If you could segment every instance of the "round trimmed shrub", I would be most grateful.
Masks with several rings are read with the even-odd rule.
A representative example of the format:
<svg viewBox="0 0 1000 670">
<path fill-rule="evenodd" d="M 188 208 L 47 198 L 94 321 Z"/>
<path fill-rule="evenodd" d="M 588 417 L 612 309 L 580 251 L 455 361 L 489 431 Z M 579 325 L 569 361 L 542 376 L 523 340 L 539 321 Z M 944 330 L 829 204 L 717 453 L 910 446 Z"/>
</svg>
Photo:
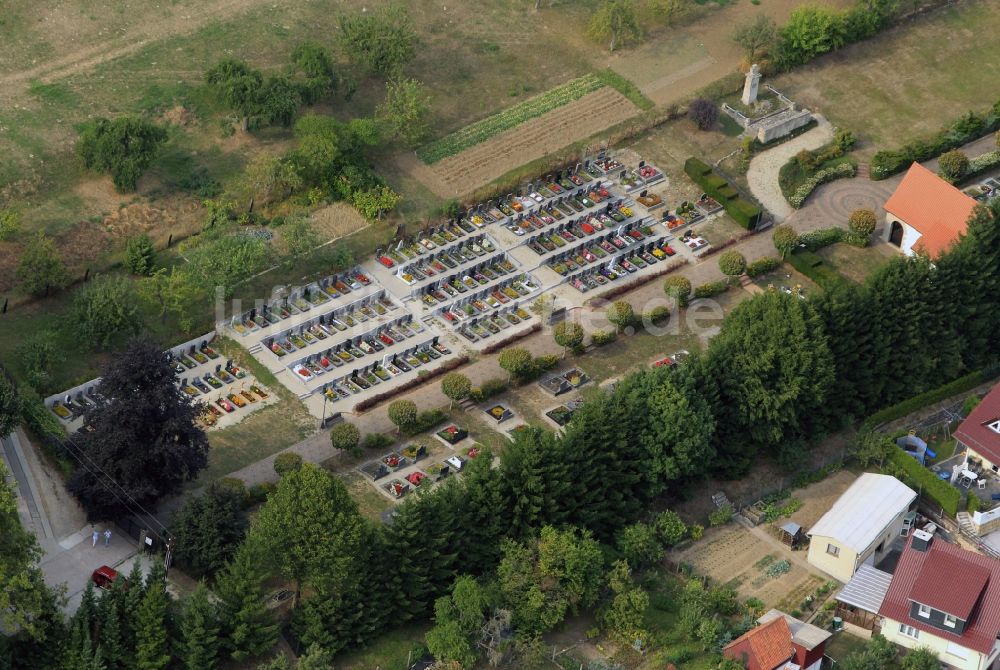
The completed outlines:
<svg viewBox="0 0 1000 670">
<path fill-rule="evenodd" d="M 388 418 L 399 428 L 412 426 L 417 421 L 418 413 L 416 404 L 410 400 L 398 400 L 391 403 L 387 409 Z"/>
<path fill-rule="evenodd" d="M 783 259 L 794 250 L 798 240 L 798 235 L 790 225 L 778 225 L 775 229 L 772 235 L 772 240 L 775 247 Z"/>
<path fill-rule="evenodd" d="M 348 451 L 358 447 L 360 439 L 360 431 L 354 424 L 343 422 L 333 426 L 330 433 L 331 446 L 335 449 L 344 451 Z"/>
<path fill-rule="evenodd" d="M 874 233 L 877 223 L 877 218 L 873 210 L 867 209 L 857 209 L 849 216 L 849 227 L 850 231 L 868 238 Z"/>
<path fill-rule="evenodd" d="M 294 452 L 286 452 L 278 455 L 273 462 L 273 467 L 276 473 L 281 477 L 291 472 L 301 469 L 303 462 L 302 456 Z"/>
<path fill-rule="evenodd" d="M 719 258 L 718 262 L 720 270 L 726 275 L 732 277 L 741 275 L 746 270 L 746 259 L 741 253 L 735 250 L 730 250 L 722 253 Z"/>
<path fill-rule="evenodd" d="M 965 153 L 958 149 L 954 149 L 943 154 L 939 160 L 939 171 L 942 177 L 951 182 L 955 182 L 962 178 L 968 170 L 969 164 L 969 158 Z"/>
<path fill-rule="evenodd" d="M 687 277 L 680 275 L 673 275 L 664 280 L 663 289 L 667 296 L 674 298 L 680 307 L 686 307 L 689 302 L 690 295 L 692 291 L 692 285 L 690 281 Z"/>
</svg>

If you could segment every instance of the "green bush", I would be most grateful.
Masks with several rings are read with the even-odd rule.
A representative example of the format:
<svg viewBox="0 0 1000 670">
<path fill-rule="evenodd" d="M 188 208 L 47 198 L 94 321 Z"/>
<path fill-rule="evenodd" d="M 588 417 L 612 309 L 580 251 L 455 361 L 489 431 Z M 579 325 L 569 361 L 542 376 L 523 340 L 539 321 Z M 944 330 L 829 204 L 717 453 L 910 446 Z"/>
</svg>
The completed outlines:
<svg viewBox="0 0 1000 670">
<path fill-rule="evenodd" d="M 269 494 L 276 489 L 276 484 L 269 482 L 262 483 L 253 485 L 247 489 L 246 498 L 246 504 L 248 508 L 265 502 Z"/>
<path fill-rule="evenodd" d="M 778 268 L 782 264 L 782 260 L 777 257 L 764 257 L 748 264 L 746 268 L 746 274 L 751 277 L 756 277 L 772 271 Z"/>
<path fill-rule="evenodd" d="M 470 391 L 469 398 L 474 402 L 478 403 L 502 393 L 507 390 L 507 382 L 500 378 L 492 378 L 484 381 L 479 388 L 474 388 Z"/>
<path fill-rule="evenodd" d="M 962 151 L 958 149 L 953 149 L 941 155 L 939 159 L 939 175 L 950 183 L 954 184 L 963 178 L 968 171 L 970 163 L 968 156 Z"/>
<path fill-rule="evenodd" d="M 613 342 L 616 340 L 617 334 L 613 331 L 594 331 L 591 336 L 591 341 L 594 346 L 603 346 Z"/>
<path fill-rule="evenodd" d="M 830 228 L 820 229 L 804 233 L 798 237 L 798 244 L 803 244 L 808 251 L 813 252 L 830 245 L 843 241 L 845 236 L 845 231 L 840 228 L 832 227 Z"/>
<path fill-rule="evenodd" d="M 278 455 L 273 462 L 273 468 L 280 478 L 288 473 L 296 471 L 302 468 L 303 463 L 303 459 L 301 455 L 295 452 L 285 452 Z"/>
<path fill-rule="evenodd" d="M 373 450 L 386 448 L 394 443 L 396 441 L 391 437 L 381 433 L 368 433 L 362 440 L 360 446 L 365 449 L 369 449 Z"/>
<path fill-rule="evenodd" d="M 979 404 L 981 400 L 978 395 L 974 394 L 966 398 L 962 406 L 962 415 L 967 417 Z"/>
<path fill-rule="evenodd" d="M 982 502 L 978 496 L 971 492 L 969 492 L 967 502 L 966 511 L 971 514 L 975 512 L 980 510 Z"/>
<path fill-rule="evenodd" d="M 432 409 L 420 413 L 412 424 L 406 425 L 401 428 L 402 432 L 407 435 L 415 435 L 424 432 L 445 421 L 447 416 L 441 409 Z"/>
<path fill-rule="evenodd" d="M 879 151 L 874 155 L 870 164 L 872 180 L 883 179 L 909 168 L 913 162 L 921 162 L 938 156 L 949 150 L 954 149 L 1000 128 L 1000 115 L 996 114 L 999 102 L 994 107 L 993 113 L 986 115 L 980 115 L 970 111 L 958 119 L 949 127 L 944 128 L 932 137 L 915 139 L 898 149 Z M 969 174 L 975 171 L 976 164 L 975 160 L 970 163 Z"/>
<path fill-rule="evenodd" d="M 735 513 L 735 511 L 731 503 L 728 503 L 710 513 L 709 518 L 709 522 L 710 526 L 718 526 L 729 522 Z"/>
<path fill-rule="evenodd" d="M 541 356 L 537 356 L 534 360 L 534 365 L 537 371 L 542 372 L 550 370 L 556 367 L 559 362 L 559 357 L 556 355 L 543 355 Z"/>
<path fill-rule="evenodd" d="M 974 177 L 1000 166 L 1000 150 L 985 153 L 970 160 L 967 170 L 964 176 L 967 179 Z"/>
<path fill-rule="evenodd" d="M 848 280 L 828 266 L 824 265 L 822 258 L 809 251 L 800 251 L 789 256 L 787 260 L 795 269 L 809 278 L 826 291 L 831 291 L 840 286 L 846 285 Z"/>
<path fill-rule="evenodd" d="M 901 449 L 895 449 L 890 453 L 889 462 L 902 471 L 912 488 L 919 488 L 926 497 L 943 509 L 945 513 L 952 517 L 956 516 L 961 495 L 958 490 L 945 481 L 938 478 L 937 474 L 922 465 L 916 460 Z"/>
<path fill-rule="evenodd" d="M 697 286 L 693 291 L 694 298 L 699 299 L 708 298 L 725 292 L 728 288 L 728 284 L 724 281 L 718 281 L 716 282 L 710 282 Z"/>
</svg>

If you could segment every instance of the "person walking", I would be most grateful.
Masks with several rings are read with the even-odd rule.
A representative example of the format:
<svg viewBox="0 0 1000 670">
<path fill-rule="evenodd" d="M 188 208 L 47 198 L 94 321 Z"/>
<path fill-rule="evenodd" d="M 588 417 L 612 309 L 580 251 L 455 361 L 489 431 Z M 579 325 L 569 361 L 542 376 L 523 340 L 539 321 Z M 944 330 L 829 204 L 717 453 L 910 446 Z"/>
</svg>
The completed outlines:
<svg viewBox="0 0 1000 670">
<path fill-rule="evenodd" d="M 112 535 L 112 531 L 108 527 L 104 532 L 104 544 L 105 546 L 109 546 L 110 540 Z"/>
<path fill-rule="evenodd" d="M 92 534 L 92 547 L 96 547 L 96 545 L 98 541 L 99 536 L 99 532 L 96 528 Z"/>
</svg>

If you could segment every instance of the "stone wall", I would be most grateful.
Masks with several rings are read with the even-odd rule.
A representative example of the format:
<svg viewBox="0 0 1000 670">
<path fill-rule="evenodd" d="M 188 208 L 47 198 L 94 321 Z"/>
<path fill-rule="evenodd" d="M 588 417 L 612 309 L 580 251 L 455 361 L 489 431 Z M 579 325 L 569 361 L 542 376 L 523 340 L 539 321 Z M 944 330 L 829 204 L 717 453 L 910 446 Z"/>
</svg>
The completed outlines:
<svg viewBox="0 0 1000 670">
<path fill-rule="evenodd" d="M 788 109 L 760 124 L 757 129 L 757 140 L 764 144 L 784 136 L 809 123 L 813 118 L 809 109 L 798 110 Z"/>
<path fill-rule="evenodd" d="M 1000 528 L 1000 507 L 986 512 L 975 511 L 972 515 L 972 521 L 976 528 L 977 532 L 980 536 L 988 534 Z"/>
</svg>

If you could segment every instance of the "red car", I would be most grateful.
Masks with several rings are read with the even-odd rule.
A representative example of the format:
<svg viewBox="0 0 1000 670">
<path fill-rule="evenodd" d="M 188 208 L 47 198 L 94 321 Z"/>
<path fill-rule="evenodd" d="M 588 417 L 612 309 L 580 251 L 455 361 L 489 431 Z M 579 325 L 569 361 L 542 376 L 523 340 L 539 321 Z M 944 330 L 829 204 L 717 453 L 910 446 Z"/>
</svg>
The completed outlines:
<svg viewBox="0 0 1000 670">
<path fill-rule="evenodd" d="M 118 572 L 109 566 L 103 565 L 92 573 L 91 578 L 95 585 L 102 589 L 110 590 L 115 582 L 120 578 L 124 580 Z"/>
</svg>

